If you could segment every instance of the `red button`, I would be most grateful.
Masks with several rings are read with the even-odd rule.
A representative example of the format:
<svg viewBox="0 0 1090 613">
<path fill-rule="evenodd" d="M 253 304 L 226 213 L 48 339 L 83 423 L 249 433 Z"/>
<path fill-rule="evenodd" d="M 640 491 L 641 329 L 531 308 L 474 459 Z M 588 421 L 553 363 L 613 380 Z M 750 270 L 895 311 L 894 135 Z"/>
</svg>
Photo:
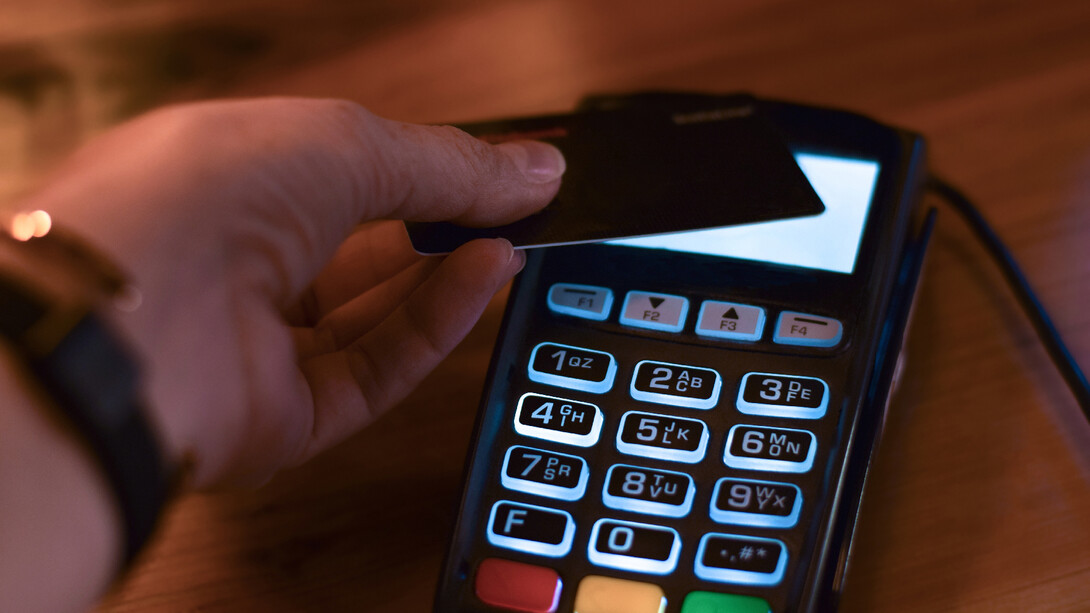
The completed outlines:
<svg viewBox="0 0 1090 613">
<path fill-rule="evenodd" d="M 528 613 L 553 613 L 557 610 L 562 584 L 559 574 L 552 569 L 518 562 L 494 558 L 482 560 L 476 575 L 475 590 L 479 599 L 485 603 L 497 607 Z"/>
</svg>

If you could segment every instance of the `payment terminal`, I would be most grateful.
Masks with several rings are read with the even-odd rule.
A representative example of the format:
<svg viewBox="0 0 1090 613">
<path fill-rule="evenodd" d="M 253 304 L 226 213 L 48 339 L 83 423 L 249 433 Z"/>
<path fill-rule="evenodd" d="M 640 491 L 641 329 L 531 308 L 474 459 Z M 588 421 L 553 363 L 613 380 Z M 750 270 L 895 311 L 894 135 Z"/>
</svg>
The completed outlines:
<svg viewBox="0 0 1090 613">
<path fill-rule="evenodd" d="M 483 395 L 467 466 L 463 493 L 434 607 L 440 613 L 752 613 L 835 610 L 863 485 L 887 406 L 930 226 L 916 212 L 925 171 L 922 139 L 852 113 L 764 100 L 753 101 L 775 127 L 826 209 L 817 215 L 663 235 L 530 250 L 526 266 L 513 286 Z M 683 100 L 679 114 L 714 109 L 715 100 Z M 702 207 L 730 207 L 732 202 L 708 201 Z M 668 98 L 647 103 L 669 106 Z"/>
</svg>

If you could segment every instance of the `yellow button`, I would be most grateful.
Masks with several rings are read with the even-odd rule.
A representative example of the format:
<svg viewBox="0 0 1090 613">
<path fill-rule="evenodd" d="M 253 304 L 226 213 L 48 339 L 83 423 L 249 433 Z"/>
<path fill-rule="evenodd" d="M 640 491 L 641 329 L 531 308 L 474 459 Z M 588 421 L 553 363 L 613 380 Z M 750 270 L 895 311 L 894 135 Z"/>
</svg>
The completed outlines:
<svg viewBox="0 0 1090 613">
<path fill-rule="evenodd" d="M 666 606 L 666 599 L 662 590 L 658 585 L 600 576 L 587 576 L 580 582 L 575 601 L 575 613 L 662 613 Z"/>
</svg>

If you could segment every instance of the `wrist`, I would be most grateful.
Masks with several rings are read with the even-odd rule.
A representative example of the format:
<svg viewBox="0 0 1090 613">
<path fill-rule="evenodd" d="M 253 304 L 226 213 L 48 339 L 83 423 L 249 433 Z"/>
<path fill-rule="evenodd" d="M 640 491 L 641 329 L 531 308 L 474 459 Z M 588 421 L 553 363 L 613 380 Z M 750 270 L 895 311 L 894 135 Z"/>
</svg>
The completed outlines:
<svg viewBox="0 0 1090 613">
<path fill-rule="evenodd" d="M 72 428 L 96 462 L 112 492 L 122 527 L 123 560 L 128 564 L 151 535 L 168 493 L 169 473 L 156 432 L 148 423 L 139 393 L 138 366 L 130 351 L 98 313 L 123 284 L 121 277 L 106 266 L 95 266 L 97 255 L 76 241 L 50 233 L 47 238 L 35 239 L 33 244 L 21 244 L 10 238 L 4 238 L 3 263 L 5 269 L 0 277 L 0 333 L 21 366 L 20 375 Z"/>
<path fill-rule="evenodd" d="M 122 559 L 122 529 L 118 511 L 107 482 L 95 460 L 69 424 L 56 417 L 55 406 L 22 376 L 23 366 L 6 346 L 0 345 L 0 435 L 0 550 L 0 611 L 50 611 L 87 609 L 108 587 Z"/>
</svg>

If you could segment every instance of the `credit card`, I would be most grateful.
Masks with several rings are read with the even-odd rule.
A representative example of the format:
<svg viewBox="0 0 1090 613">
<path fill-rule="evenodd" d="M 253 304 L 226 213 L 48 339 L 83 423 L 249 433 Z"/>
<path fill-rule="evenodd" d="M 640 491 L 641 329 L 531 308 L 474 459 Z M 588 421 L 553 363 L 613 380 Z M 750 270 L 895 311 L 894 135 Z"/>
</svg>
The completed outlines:
<svg viewBox="0 0 1090 613">
<path fill-rule="evenodd" d="M 727 226 L 818 214 L 825 209 L 775 127 L 759 111 L 751 96 L 722 97 L 722 104 L 706 106 L 695 112 L 676 112 L 637 105 L 616 110 L 592 110 L 570 114 L 513 119 L 458 126 L 485 141 L 495 143 L 524 139 L 542 140 L 553 144 L 563 151 L 568 166 L 557 196 L 544 210 L 511 224 L 489 228 L 471 228 L 445 223 L 406 223 L 415 250 L 427 254 L 447 253 L 475 238 L 505 237 L 519 248 L 555 246 Z"/>
</svg>

